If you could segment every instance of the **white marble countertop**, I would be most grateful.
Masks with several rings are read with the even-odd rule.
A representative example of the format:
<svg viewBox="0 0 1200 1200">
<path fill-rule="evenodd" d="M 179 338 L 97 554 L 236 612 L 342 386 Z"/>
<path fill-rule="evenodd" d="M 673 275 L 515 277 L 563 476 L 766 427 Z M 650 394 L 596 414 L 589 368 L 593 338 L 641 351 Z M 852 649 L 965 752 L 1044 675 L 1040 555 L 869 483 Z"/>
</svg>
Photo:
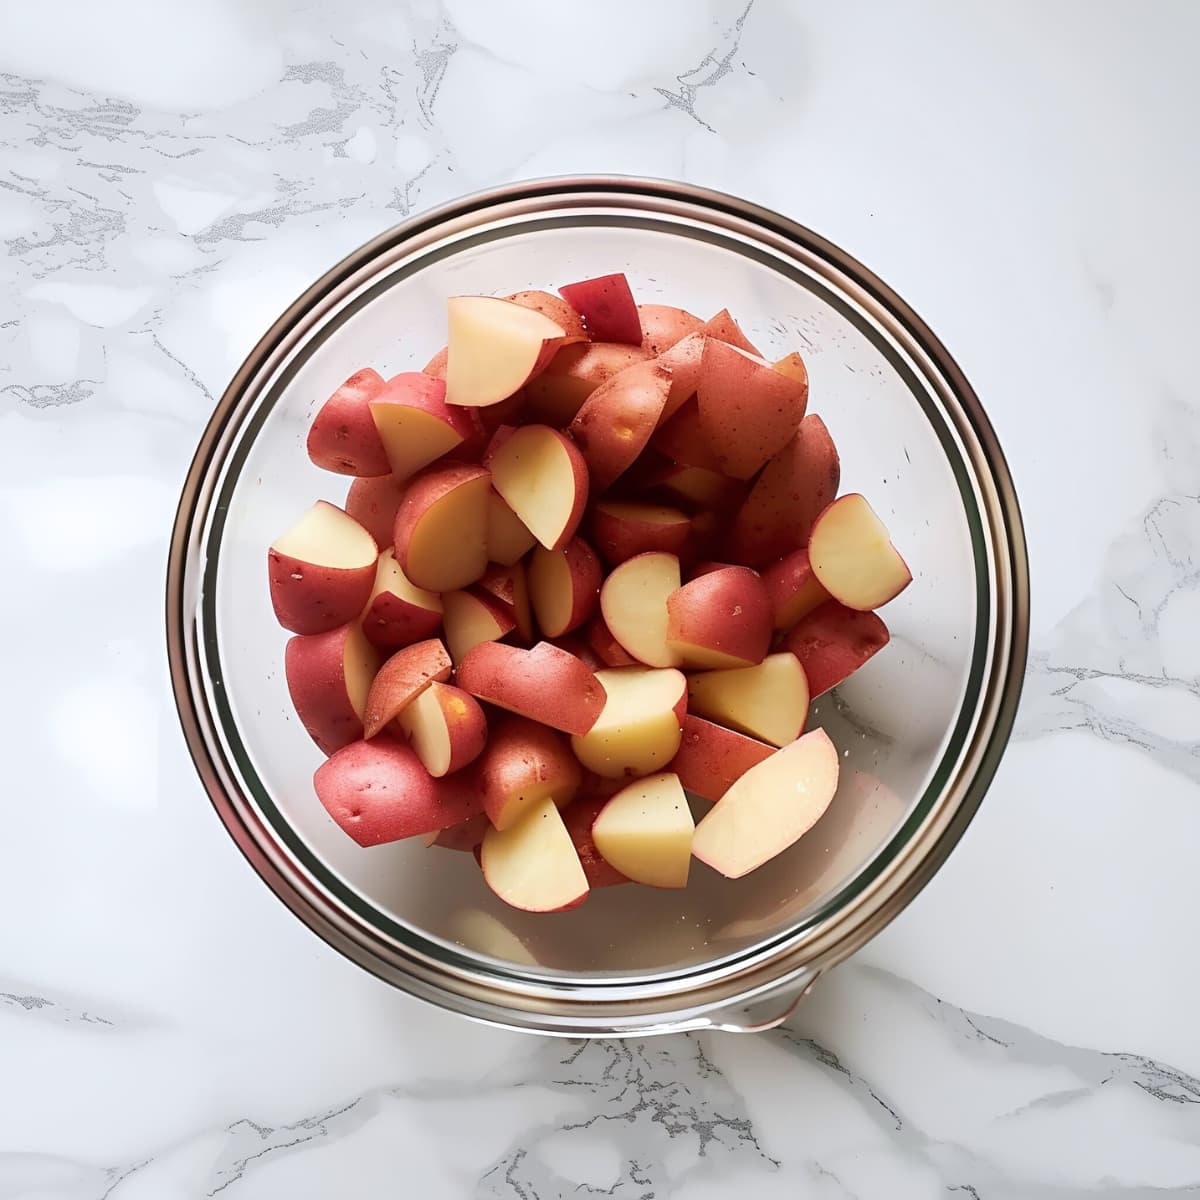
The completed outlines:
<svg viewBox="0 0 1200 1200">
<path fill-rule="evenodd" d="M 4 1200 L 276 1200 L 441 1197 L 970 1197 L 985 1200 L 1181 1194 L 1200 1190 L 1200 869 L 1200 409 L 1195 382 L 1199 85 L 1194 64 L 1200 9 L 1194 2 L 824 5 L 782 0 L 612 0 L 585 15 L 576 4 L 460 0 L 305 2 L 4 0 L 0 7 L 0 425 L 5 817 L 0 850 L 0 1197 Z M 403 215 L 468 190 L 523 177 L 582 171 L 663 175 L 728 189 L 785 212 L 842 244 L 896 287 L 938 331 L 984 398 L 1012 464 L 1027 520 L 1035 601 L 1031 666 L 1017 732 L 988 800 L 951 861 L 911 908 L 774 1033 L 583 1044 L 494 1032 L 424 1006 L 371 979 L 305 930 L 252 874 L 214 816 L 187 760 L 167 688 L 161 602 L 167 535 L 183 473 L 218 392 L 264 326 L 317 272 Z"/>
</svg>

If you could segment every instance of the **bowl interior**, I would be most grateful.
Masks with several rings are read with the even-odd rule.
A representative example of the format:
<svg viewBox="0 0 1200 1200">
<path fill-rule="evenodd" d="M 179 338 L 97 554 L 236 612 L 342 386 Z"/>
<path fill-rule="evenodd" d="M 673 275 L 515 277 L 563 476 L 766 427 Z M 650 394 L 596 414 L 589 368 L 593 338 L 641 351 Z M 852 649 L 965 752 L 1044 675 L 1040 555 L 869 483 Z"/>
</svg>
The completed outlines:
<svg viewBox="0 0 1200 1200">
<path fill-rule="evenodd" d="M 989 588 L 973 477 L 931 382 L 855 300 L 854 290 L 816 257 L 784 256 L 728 232 L 651 214 L 597 211 L 554 213 L 449 232 L 439 243 L 374 263 L 300 339 L 262 388 L 232 438 L 205 537 L 200 639 L 210 695 L 250 796 L 319 886 L 338 890 L 359 919 L 402 939 L 424 935 L 440 953 L 503 960 L 523 974 L 629 976 L 670 972 L 740 953 L 793 930 L 845 900 L 898 846 L 897 832 L 935 801 L 943 773 L 958 753 L 978 688 L 980 641 L 989 619 Z M 417 840 L 363 851 L 334 826 L 312 793 L 311 776 L 321 759 L 291 709 L 281 667 L 286 636 L 273 619 L 266 586 L 265 548 L 316 498 L 343 503 L 349 481 L 313 468 L 305 453 L 306 430 L 316 409 L 343 377 L 368 364 L 385 374 L 419 368 L 445 340 L 444 299 L 458 293 L 508 293 L 623 270 L 641 301 L 677 304 L 705 316 L 727 306 L 768 357 L 799 349 L 811 374 L 811 409 L 824 417 L 841 451 L 844 490 L 861 490 L 884 518 L 914 574 L 912 586 L 885 610 L 892 644 L 847 683 L 815 704 L 811 724 L 824 726 L 843 753 L 841 785 L 830 811 L 800 843 L 757 873 L 732 882 L 695 863 L 691 886 L 680 892 L 624 887 L 600 890 L 576 911 L 548 916 L 518 913 L 493 898 L 470 855 L 425 847 Z"/>
</svg>

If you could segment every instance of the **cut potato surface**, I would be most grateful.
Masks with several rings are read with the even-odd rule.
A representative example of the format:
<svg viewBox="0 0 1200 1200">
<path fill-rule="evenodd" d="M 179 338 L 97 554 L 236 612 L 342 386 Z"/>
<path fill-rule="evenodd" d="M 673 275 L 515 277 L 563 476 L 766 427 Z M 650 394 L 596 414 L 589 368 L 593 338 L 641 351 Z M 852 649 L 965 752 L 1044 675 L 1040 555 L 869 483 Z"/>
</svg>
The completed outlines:
<svg viewBox="0 0 1200 1200">
<path fill-rule="evenodd" d="M 746 771 L 697 825 L 691 846 L 694 856 L 729 878 L 740 878 L 788 848 L 807 832 L 826 811 L 836 791 L 839 774 L 839 757 L 836 749 L 824 731 L 817 728 Z"/>
<path fill-rule="evenodd" d="M 803 669 L 793 654 L 779 653 L 767 656 L 761 664 L 746 668 L 710 671 L 693 675 L 689 682 L 689 711 L 780 747 L 797 738 L 805 725 L 809 706 L 809 689 Z"/>
<path fill-rule="evenodd" d="M 647 775 L 666 766 L 680 749 L 680 723 L 687 697 L 687 680 L 678 670 L 630 666 L 596 671 L 596 679 L 604 688 L 606 700 L 600 715 L 586 734 L 572 738 L 572 748 L 581 763 L 600 777 L 629 778 Z"/>
<path fill-rule="evenodd" d="M 691 858 L 694 824 L 686 796 L 677 776 L 669 772 L 648 777 L 629 785 L 615 795 L 604 805 L 592 826 L 592 838 L 598 851 L 610 865 L 633 881 L 660 888 L 681 888 L 687 885 Z"/>
<path fill-rule="evenodd" d="M 514 907 L 533 912 L 553 912 L 571 908 L 585 900 L 589 891 L 587 879 L 571 838 L 553 801 L 543 800 L 533 806 L 511 826 L 503 831 L 492 828 L 484 836 L 481 853 L 481 866 L 486 883 L 500 898 Z"/>
</svg>

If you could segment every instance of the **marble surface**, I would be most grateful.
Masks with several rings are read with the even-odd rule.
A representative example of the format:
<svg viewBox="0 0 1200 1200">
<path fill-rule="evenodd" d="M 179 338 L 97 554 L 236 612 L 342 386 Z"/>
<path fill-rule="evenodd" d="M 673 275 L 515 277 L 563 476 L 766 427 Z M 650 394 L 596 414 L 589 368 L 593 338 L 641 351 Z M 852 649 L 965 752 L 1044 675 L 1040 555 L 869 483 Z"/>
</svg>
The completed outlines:
<svg viewBox="0 0 1200 1200">
<path fill-rule="evenodd" d="M 615 0 L 592 10 L 545 0 L 111 1 L 1 0 L 0 17 L 0 521 L 5 813 L 0 862 L 0 1197 L 4 1200 L 303 1200 L 310 1197 L 774 1197 L 1017 1200 L 1200 1192 L 1200 954 L 1200 637 L 1200 407 L 1195 388 L 1198 157 L 1195 58 L 1200 12 L 1192 0 L 820 5 L 786 0 Z M 404 998 L 344 961 L 293 920 L 246 867 L 204 800 L 177 731 L 164 665 L 160 604 L 167 534 L 183 472 L 216 396 L 261 329 L 319 270 L 400 217 L 464 191 L 514 179 L 579 170 L 669 175 L 738 192 L 804 221 L 872 265 L 938 329 L 984 398 L 1012 463 L 1028 524 L 1035 601 L 1031 666 L 1015 739 L 980 815 L 938 879 L 875 943 L 825 981 L 782 1031 L 588 1044 L 541 1040 L 479 1028 Z"/>
</svg>

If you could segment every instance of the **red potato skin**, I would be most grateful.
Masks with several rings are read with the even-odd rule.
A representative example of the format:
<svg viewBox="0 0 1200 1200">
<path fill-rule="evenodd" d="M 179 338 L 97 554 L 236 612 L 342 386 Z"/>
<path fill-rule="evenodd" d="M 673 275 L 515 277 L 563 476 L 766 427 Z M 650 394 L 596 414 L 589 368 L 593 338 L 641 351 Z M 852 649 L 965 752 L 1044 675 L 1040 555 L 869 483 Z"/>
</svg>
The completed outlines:
<svg viewBox="0 0 1200 1200">
<path fill-rule="evenodd" d="M 573 633 L 553 638 L 546 639 L 554 646 L 575 656 L 593 671 L 603 669 L 607 664 L 602 661 L 589 644 L 582 640 L 577 633 Z"/>
<path fill-rule="evenodd" d="M 451 749 L 451 757 L 445 776 L 461 771 L 477 759 L 485 747 L 488 736 L 488 723 L 483 708 L 473 696 L 461 689 L 445 682 L 435 681 L 429 686 L 438 692 L 439 705 L 447 727 Z"/>
<path fill-rule="evenodd" d="M 373 738 L 382 731 L 409 702 L 432 682 L 443 682 L 449 679 L 452 668 L 451 659 L 439 639 L 429 639 L 397 651 L 383 665 L 377 673 L 368 695 L 363 717 L 364 733 L 367 739 Z"/>
<path fill-rule="evenodd" d="M 800 548 L 773 563 L 763 571 L 763 580 L 771 600 L 773 623 L 777 630 L 789 629 L 818 606 L 831 598 L 816 579 L 811 567 L 807 548 Z"/>
<path fill-rule="evenodd" d="M 561 549 L 575 536 L 587 506 L 590 486 L 588 466 L 582 454 L 570 437 L 560 431 L 543 426 L 558 440 L 563 449 L 571 468 L 574 480 L 573 504 L 566 521 L 553 546 L 547 548 L 555 550 Z M 494 435 L 483 460 L 484 468 L 490 470 L 491 464 L 498 451 L 516 430 L 505 425 Z M 508 502 L 507 497 L 496 487 L 502 498 Z M 527 429 L 535 426 L 525 425 Z"/>
<path fill-rule="evenodd" d="M 681 555 L 688 540 L 690 523 L 686 521 L 666 524 L 636 520 L 606 512 L 602 504 L 592 507 L 590 531 L 597 551 L 610 567 L 616 566 L 635 555 L 649 551 L 661 551 Z"/>
<path fill-rule="evenodd" d="M 456 851 L 471 853 L 481 846 L 484 835 L 491 824 L 485 812 L 479 812 L 462 822 L 438 831 L 432 845 Z"/>
<path fill-rule="evenodd" d="M 702 333 L 705 322 L 688 311 L 672 306 L 656 304 L 644 304 L 636 307 L 642 332 L 642 348 L 652 355 L 659 356 L 670 349 L 690 334 Z"/>
<path fill-rule="evenodd" d="M 375 567 L 342 569 L 307 563 L 271 548 L 268 552 L 268 570 L 271 600 L 276 617 L 282 627 L 294 633 L 307 635 L 323 633 L 337 628 L 356 618 L 366 605 L 374 585 Z"/>
<path fill-rule="evenodd" d="M 888 643 L 890 635 L 882 619 L 874 612 L 852 610 L 832 599 L 814 610 L 793 627 L 784 640 L 784 647 L 798 658 L 808 679 L 811 698 L 815 698 L 840 684 Z"/>
<path fill-rule="evenodd" d="M 705 336 L 746 351 L 761 358 L 761 353 L 746 336 L 727 308 L 723 309 L 705 323 L 703 329 Z"/>
<path fill-rule="evenodd" d="M 463 463 L 439 463 L 414 476 L 409 483 L 396 514 L 393 535 L 395 559 L 407 577 L 413 578 L 408 557 L 409 544 L 417 525 L 431 506 L 462 485 L 480 478 L 488 478 L 488 472 L 479 466 Z"/>
<path fill-rule="evenodd" d="M 660 421 L 660 425 L 671 419 L 697 391 L 705 338 L 702 333 L 691 333 L 660 355 L 657 360 L 659 365 L 669 371 L 671 379 L 671 387 Z"/>
<path fill-rule="evenodd" d="M 524 389 L 520 389 L 512 395 L 496 404 L 475 410 L 485 439 L 491 438 L 499 428 L 507 425 L 512 426 L 521 421 L 527 403 L 528 395 Z M 458 456 L 467 461 L 468 454 L 474 455 L 468 461 L 480 461 L 482 454 L 476 451 L 474 445 L 468 449 L 465 445 L 458 448 Z"/>
<path fill-rule="evenodd" d="M 806 383 L 775 370 L 771 364 L 748 356 L 730 345 L 710 338 L 705 343 L 697 395 L 701 426 L 723 473 L 737 479 L 748 479 L 792 440 L 804 415 L 809 391 Z"/>
<path fill-rule="evenodd" d="M 739 566 L 718 566 L 698 574 L 668 597 L 668 642 L 682 642 L 728 653 L 744 659 L 749 666 L 761 662 L 768 652 L 772 630 L 771 608 L 767 590 L 758 574 L 751 569 Z"/>
<path fill-rule="evenodd" d="M 730 786 L 748 770 L 775 753 L 775 747 L 698 717 L 687 715 L 683 718 L 680 750 L 666 769 L 677 774 L 683 787 L 701 798 L 715 802 L 721 799 Z"/>
<path fill-rule="evenodd" d="M 506 298 L 512 302 L 539 312 L 559 326 L 566 333 L 562 345 L 589 341 L 589 335 L 579 314 L 566 300 L 545 291 L 529 290 L 512 294 Z"/>
<path fill-rule="evenodd" d="M 604 667 L 614 667 L 639 665 L 638 660 L 629 654 L 613 635 L 601 614 L 597 613 L 585 628 L 585 638 L 596 657 Z"/>
<path fill-rule="evenodd" d="M 376 542 L 378 548 L 382 550 L 393 545 L 395 518 L 405 492 L 405 483 L 390 475 L 381 477 L 357 478 L 350 486 L 345 505 L 345 511 L 367 529 Z"/>
<path fill-rule="evenodd" d="M 338 387 L 314 417 L 307 436 L 307 451 L 311 461 L 319 467 L 339 474 L 366 477 L 387 476 L 391 470 L 384 448 L 368 406 L 386 387 L 381 376 L 374 369 L 366 368 L 352 375 Z"/>
<path fill-rule="evenodd" d="M 345 686 L 344 661 L 346 642 L 352 627 L 347 625 L 321 634 L 292 636 L 285 649 L 285 677 L 293 705 L 302 724 L 320 750 L 327 756 L 363 737 L 363 722 L 353 707 Z"/>
<path fill-rule="evenodd" d="M 702 427 L 698 404 L 694 400 L 682 405 L 672 418 L 661 426 L 651 439 L 651 444 L 655 450 L 677 465 L 696 467 L 717 472 L 721 471 L 720 460 Z"/>
<path fill-rule="evenodd" d="M 443 613 L 413 604 L 392 592 L 381 592 L 372 601 L 362 617 L 363 632 L 369 641 L 380 650 L 390 653 L 419 641 L 430 638 L 441 626 Z"/>
<path fill-rule="evenodd" d="M 448 347 L 442 346 L 422 369 L 422 373 L 444 381 L 446 374 L 448 355 Z"/>
<path fill-rule="evenodd" d="M 495 642 L 485 642 L 470 649 L 458 667 L 457 684 L 480 699 L 566 733 L 582 736 L 595 724 L 605 704 L 605 691 L 592 671 L 579 659 L 547 642 L 540 642 L 530 650 Z"/>
<path fill-rule="evenodd" d="M 474 589 L 489 596 L 500 603 L 511 617 L 518 638 L 528 645 L 534 641 L 536 633 L 529 594 L 525 562 L 521 560 L 510 566 L 492 564 L 476 584 Z"/>
<path fill-rule="evenodd" d="M 603 580 L 603 574 L 598 557 L 590 545 L 580 537 L 574 537 L 560 553 L 565 557 L 571 583 L 572 595 L 572 607 L 566 628 L 553 635 L 555 640 L 575 631 L 591 617 L 598 607 L 600 586 Z"/>
<path fill-rule="evenodd" d="M 559 427 L 568 425 L 592 392 L 617 373 L 636 363 L 648 360 L 651 356 L 643 348 L 608 342 L 593 342 L 589 344 L 576 344 L 563 347 L 542 374 L 529 381 L 525 387 L 529 410 L 537 419 Z"/>
<path fill-rule="evenodd" d="M 671 382 L 669 373 L 655 363 L 632 365 L 596 389 L 584 403 L 570 425 L 569 433 L 581 451 L 589 471 L 592 492 L 605 491 L 636 460 L 656 429 L 670 391 Z"/>
<path fill-rule="evenodd" d="M 560 778 L 562 797 L 559 808 L 571 802 L 582 782 L 583 772 L 566 739 L 559 733 L 540 722 L 512 714 L 506 714 L 493 723 L 492 733 L 475 769 L 483 809 L 493 824 L 499 821 L 505 805 L 532 785 Z"/>
<path fill-rule="evenodd" d="M 641 347 L 643 336 L 638 311 L 625 275 L 619 273 L 560 286 L 559 293 L 582 318 L 588 332 L 593 339 Z"/>
<path fill-rule="evenodd" d="M 840 482 L 840 460 L 831 436 L 820 416 L 810 413 L 804 417 L 792 439 L 767 463 L 739 511 L 735 522 L 731 550 L 736 560 L 750 566 L 761 567 L 807 544 L 815 519 L 835 499 Z"/>
<path fill-rule="evenodd" d="M 460 777 L 449 776 L 438 781 L 431 777 L 407 743 L 386 737 L 368 741 L 357 741 L 337 751 L 314 773 L 314 785 L 318 799 L 338 826 L 364 848 L 446 829 L 466 821 L 481 810 L 481 801 L 474 787 Z"/>
<path fill-rule="evenodd" d="M 563 812 L 563 820 L 574 845 L 590 888 L 614 886 L 631 882 L 628 878 L 605 861 L 596 847 L 592 837 L 592 827 L 600 812 L 608 802 L 609 796 L 603 795 L 590 798 L 579 798 Z M 617 790 L 626 785 L 627 780 L 613 780 Z"/>
</svg>

